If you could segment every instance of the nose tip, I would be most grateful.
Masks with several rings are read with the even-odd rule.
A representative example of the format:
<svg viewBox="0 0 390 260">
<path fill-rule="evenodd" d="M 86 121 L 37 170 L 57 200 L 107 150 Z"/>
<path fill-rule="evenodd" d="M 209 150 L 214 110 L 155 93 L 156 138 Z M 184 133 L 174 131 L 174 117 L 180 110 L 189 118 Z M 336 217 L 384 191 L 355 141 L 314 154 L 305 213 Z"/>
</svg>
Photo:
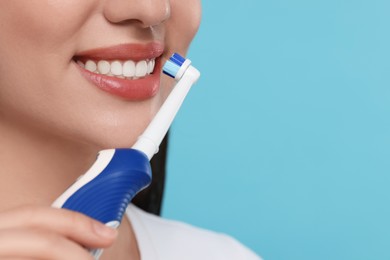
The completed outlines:
<svg viewBox="0 0 390 260">
<path fill-rule="evenodd" d="M 135 0 L 107 0 L 104 8 L 104 12 L 106 19 L 113 23 L 122 23 L 128 21 L 136 21 L 144 27 L 156 26 L 160 24 L 169 19 L 171 13 L 170 2 L 169 0 L 141 0 L 143 1 Z"/>
</svg>

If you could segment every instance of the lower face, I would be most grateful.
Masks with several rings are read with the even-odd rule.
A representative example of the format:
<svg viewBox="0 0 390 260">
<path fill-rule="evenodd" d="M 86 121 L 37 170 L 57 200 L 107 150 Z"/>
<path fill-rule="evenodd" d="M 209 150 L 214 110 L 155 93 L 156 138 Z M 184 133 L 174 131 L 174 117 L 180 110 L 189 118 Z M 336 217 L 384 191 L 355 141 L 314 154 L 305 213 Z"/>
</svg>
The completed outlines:
<svg viewBox="0 0 390 260">
<path fill-rule="evenodd" d="M 0 2 L 0 31 L 1 37 L 0 50 L 0 123 L 6 122 L 33 132 L 49 134 L 62 139 L 85 143 L 100 149 L 131 146 L 155 114 L 170 91 L 174 81 L 161 74 L 160 64 L 164 62 L 172 52 L 186 53 L 187 49 L 199 26 L 200 5 L 198 0 L 190 0 L 193 4 L 179 0 L 170 0 L 171 16 L 167 21 L 155 26 L 143 28 L 136 23 L 114 23 L 105 18 L 102 9 L 101 1 L 95 0 L 40 1 L 16 0 Z M 107 53 L 100 57 L 103 48 L 115 46 L 125 46 L 136 53 L 139 46 L 153 45 L 156 43 L 161 48 L 156 59 L 132 58 L 135 68 L 139 62 L 142 73 L 135 70 L 119 75 L 110 74 L 113 67 L 120 63 L 122 69 L 129 58 L 112 56 Z M 129 86 L 125 94 L 116 93 L 115 84 L 119 84 L 119 89 L 125 86 Z M 107 68 L 107 62 L 112 66 L 108 75 L 102 75 Z M 144 84 L 146 89 L 139 89 Z M 105 79 L 108 84 L 102 84 Z M 94 63 L 97 68 L 93 70 Z"/>
</svg>

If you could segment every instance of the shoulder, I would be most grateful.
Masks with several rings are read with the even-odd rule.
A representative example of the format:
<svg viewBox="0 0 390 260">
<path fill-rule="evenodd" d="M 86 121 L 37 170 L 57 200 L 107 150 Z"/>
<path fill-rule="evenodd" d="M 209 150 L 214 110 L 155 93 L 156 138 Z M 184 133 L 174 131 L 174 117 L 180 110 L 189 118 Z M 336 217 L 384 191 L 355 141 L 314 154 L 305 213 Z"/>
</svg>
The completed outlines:
<svg viewBox="0 0 390 260">
<path fill-rule="evenodd" d="M 145 212 L 132 205 L 128 209 L 128 214 L 134 226 L 135 232 L 142 232 L 147 233 L 148 239 L 145 243 L 152 243 L 154 248 L 158 253 L 160 259 L 185 259 L 189 260 L 196 259 L 205 259 L 222 260 L 237 259 L 260 260 L 260 257 L 256 256 L 253 252 L 241 244 L 233 238 L 224 234 L 219 233 L 195 227 L 191 225 L 176 221 L 168 220 L 159 217 Z M 139 245 L 143 242 L 139 240 Z"/>
</svg>

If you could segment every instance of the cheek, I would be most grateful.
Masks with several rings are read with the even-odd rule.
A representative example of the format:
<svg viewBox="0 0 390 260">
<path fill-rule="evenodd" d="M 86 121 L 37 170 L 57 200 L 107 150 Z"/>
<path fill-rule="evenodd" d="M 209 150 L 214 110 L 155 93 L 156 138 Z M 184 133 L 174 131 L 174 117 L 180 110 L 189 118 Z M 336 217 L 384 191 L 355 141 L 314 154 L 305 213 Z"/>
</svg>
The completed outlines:
<svg viewBox="0 0 390 260">
<path fill-rule="evenodd" d="M 64 1 L 52 0 L 42 1 L 18 0 L 16 1 L 0 1 L 0 28 L 1 38 L 8 40 L 4 43 L 7 48 L 11 47 L 10 43 L 18 46 L 22 51 L 25 47 L 29 48 L 33 47 L 48 50 L 48 46 L 52 47 L 52 51 L 55 51 L 56 44 L 70 40 L 73 35 L 77 33 L 78 30 L 92 12 L 96 5 L 96 0 L 70 0 Z"/>
<path fill-rule="evenodd" d="M 69 97 L 69 90 L 67 93 L 67 69 L 77 43 L 74 39 L 79 33 L 80 29 L 96 7 L 97 0 L 68 0 L 64 1 L 52 0 L 33 1 L 29 0 L 0 1 L 0 90 L 0 107 L 1 121 L 6 120 L 23 124 L 25 126 L 35 126 L 51 128 L 56 126 L 61 114 L 59 110 L 62 106 L 65 112 L 71 110 L 59 101 Z M 68 115 L 71 113 L 63 113 L 64 117 Z"/>
<path fill-rule="evenodd" d="M 19 88 L 28 88 L 30 83 L 40 83 L 37 85 L 42 86 L 41 80 L 53 75 L 53 70 L 58 70 L 55 76 L 59 79 L 58 72 L 69 64 L 74 49 L 76 48 L 74 38 L 78 35 L 80 29 L 96 7 L 96 0 L 69 0 L 65 1 L 55 0 L 36 1 L 26 0 L 17 0 L 15 1 L 0 1 L 0 34 L 1 38 L 0 43 L 0 88 L 4 88 L 4 85 L 11 85 L 15 90 Z"/>
<path fill-rule="evenodd" d="M 167 23 L 167 45 L 173 47 L 173 51 L 185 54 L 198 29 L 200 24 L 201 14 L 201 7 L 200 0 L 189 0 L 185 1 L 181 0 L 171 0 L 171 16 Z"/>
</svg>

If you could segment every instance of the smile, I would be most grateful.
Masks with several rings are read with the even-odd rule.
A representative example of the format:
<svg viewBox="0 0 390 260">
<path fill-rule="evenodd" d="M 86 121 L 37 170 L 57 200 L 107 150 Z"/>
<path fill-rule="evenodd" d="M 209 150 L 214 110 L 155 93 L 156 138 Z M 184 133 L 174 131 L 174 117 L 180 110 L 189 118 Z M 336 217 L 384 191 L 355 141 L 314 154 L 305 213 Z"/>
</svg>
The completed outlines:
<svg viewBox="0 0 390 260">
<path fill-rule="evenodd" d="M 162 44 L 154 43 L 148 44 L 125 44 L 104 48 L 94 49 L 82 52 L 74 56 L 73 61 L 79 69 L 83 77 L 99 89 L 130 101 L 139 101 L 151 98 L 157 94 L 160 86 L 161 64 L 161 58 L 164 48 Z"/>
<path fill-rule="evenodd" d="M 98 61 L 88 60 L 85 63 L 77 59 L 77 64 L 81 67 L 93 73 L 105 75 L 119 78 L 124 79 L 132 80 L 142 78 L 147 76 L 153 73 L 155 65 L 155 59 L 151 59 L 149 60 L 142 60 L 137 62 L 132 60 L 122 61 L 118 60 L 112 61 L 102 60 Z"/>
</svg>

